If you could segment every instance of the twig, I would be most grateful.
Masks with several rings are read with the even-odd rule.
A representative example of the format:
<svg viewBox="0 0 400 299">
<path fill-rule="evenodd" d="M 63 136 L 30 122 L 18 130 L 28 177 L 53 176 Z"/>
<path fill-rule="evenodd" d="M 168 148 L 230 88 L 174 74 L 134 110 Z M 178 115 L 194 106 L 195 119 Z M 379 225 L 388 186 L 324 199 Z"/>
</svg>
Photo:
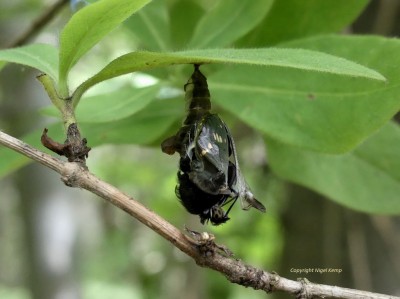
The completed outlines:
<svg viewBox="0 0 400 299">
<path fill-rule="evenodd" d="M 122 192 L 115 187 L 101 180 L 77 163 L 71 163 L 60 160 L 38 150 L 19 140 L 0 131 L 0 144 L 5 146 L 61 174 L 61 179 L 66 185 L 85 189 L 103 198 L 128 213 L 167 240 L 186 254 L 193 258 L 198 265 L 213 269 L 225 275 L 229 281 L 238 284 L 267 292 L 280 291 L 292 294 L 298 298 L 341 298 L 356 299 L 360 298 L 381 299 L 400 299 L 400 297 L 386 295 L 332 286 L 311 283 L 304 279 L 300 281 L 295 281 L 284 278 L 275 273 L 271 273 L 245 264 L 241 261 L 233 258 L 226 254 L 229 250 L 223 246 L 215 245 L 211 236 L 205 243 L 200 240 L 194 240 L 185 235 L 178 229 L 155 213 L 150 210 L 137 201 Z M 206 233 L 201 235 L 210 236 Z"/>
<path fill-rule="evenodd" d="M 65 5 L 70 1 L 68 0 L 59 0 L 48 8 L 38 17 L 33 21 L 30 27 L 12 42 L 9 46 L 11 48 L 20 46 L 25 44 L 28 40 L 32 38 L 47 24 L 51 21 L 54 17 L 63 7 Z"/>
</svg>

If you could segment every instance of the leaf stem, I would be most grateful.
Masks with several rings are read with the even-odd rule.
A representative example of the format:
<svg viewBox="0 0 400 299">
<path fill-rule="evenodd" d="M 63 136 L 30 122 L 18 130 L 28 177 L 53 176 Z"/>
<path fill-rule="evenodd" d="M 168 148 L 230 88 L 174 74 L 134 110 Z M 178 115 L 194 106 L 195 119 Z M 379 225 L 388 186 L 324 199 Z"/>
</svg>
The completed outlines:
<svg viewBox="0 0 400 299">
<path fill-rule="evenodd" d="M 58 89 L 61 97 L 65 98 L 69 97 L 69 90 L 68 86 L 67 79 L 64 74 L 60 72 L 59 74 L 59 78 Z"/>
<path fill-rule="evenodd" d="M 55 86 L 55 82 L 51 79 L 51 77 L 46 74 L 42 74 L 36 77 L 40 82 L 43 86 L 53 104 L 62 112 L 63 108 L 64 105 L 63 100 L 59 95 Z"/>
<path fill-rule="evenodd" d="M 55 84 L 51 77 L 45 74 L 40 74 L 37 78 L 41 83 L 46 91 L 51 101 L 57 108 L 61 112 L 65 130 L 66 131 L 71 124 L 76 123 L 76 119 L 74 109 L 73 103 L 71 98 L 65 98 L 61 96 L 57 91 Z"/>
</svg>

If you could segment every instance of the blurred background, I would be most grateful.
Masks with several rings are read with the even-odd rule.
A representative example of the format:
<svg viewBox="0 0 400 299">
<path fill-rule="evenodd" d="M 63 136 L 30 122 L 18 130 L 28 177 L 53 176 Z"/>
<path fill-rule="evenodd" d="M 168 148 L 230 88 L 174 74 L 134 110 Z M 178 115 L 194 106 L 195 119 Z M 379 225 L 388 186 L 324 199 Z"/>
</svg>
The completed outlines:
<svg viewBox="0 0 400 299">
<path fill-rule="evenodd" d="M 157 144 L 147 146 L 127 145 L 102 145 L 93 149 L 88 160 L 89 169 L 98 176 L 136 198 L 179 228 L 187 226 L 195 230 L 213 232 L 217 237 L 217 242 L 228 246 L 236 256 L 248 263 L 291 279 L 304 277 L 314 282 L 391 294 L 400 296 L 400 218 L 396 217 L 367 215 L 347 209 L 308 189 L 281 180 L 270 171 L 268 164 L 268 153 L 261 135 L 226 113 L 237 146 L 243 172 L 256 195 L 267 207 L 267 214 L 262 214 L 254 210 L 245 212 L 238 205 L 232 209 L 230 222 L 219 227 L 202 226 L 197 216 L 189 215 L 179 203 L 174 194 L 178 157 L 164 155 Z M 116 208 L 86 191 L 67 188 L 61 183 L 58 175 L 39 165 L 31 164 L 0 179 L 0 298 L 21 299 L 130 298 L 223 298 L 236 299 L 250 296 L 254 298 L 290 298 L 285 294 L 267 294 L 231 284 L 219 273 L 196 266 L 193 261 L 146 227 Z M 0 74 L 0 128 L 19 138 L 34 128 L 42 128 L 54 120 L 36 112 L 49 104 L 48 98 L 36 80 L 37 71 L 16 65 L 8 65 Z M 45 0 L 0 1 L 0 47 L 5 48 L 12 44 L 53 1 Z M 355 22 L 344 30 L 343 34 L 359 33 L 398 36 L 400 32 L 400 2 L 393 0 L 371 1 Z M 133 48 L 135 41 L 124 30 L 109 37 L 86 58 L 88 65 L 102 64 L 110 59 Z M 33 41 L 57 44 L 57 37 L 62 27 L 81 3 L 77 1 L 65 5 Z M 296 273 L 295 269 L 339 268 L 342 273 Z M 93 71 L 80 64 L 78 71 L 83 77 Z M 123 80 L 132 80 L 131 75 Z M 186 68 L 188 78 L 191 71 Z"/>
</svg>

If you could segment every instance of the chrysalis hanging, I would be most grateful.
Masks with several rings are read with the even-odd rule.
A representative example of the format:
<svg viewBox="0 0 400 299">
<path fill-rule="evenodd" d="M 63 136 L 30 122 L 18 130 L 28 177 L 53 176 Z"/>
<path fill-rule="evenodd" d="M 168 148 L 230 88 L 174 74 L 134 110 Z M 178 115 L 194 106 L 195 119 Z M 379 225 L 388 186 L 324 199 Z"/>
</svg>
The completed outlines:
<svg viewBox="0 0 400 299">
<path fill-rule="evenodd" d="M 162 149 L 165 153 L 172 154 L 176 151 L 181 155 L 178 176 L 178 184 L 176 188 L 176 195 L 189 213 L 199 215 L 202 223 L 209 221 L 215 226 L 224 223 L 229 220 L 228 213 L 238 198 L 241 199 L 243 209 L 255 208 L 265 213 L 265 208 L 253 195 L 240 171 L 234 141 L 227 126 L 217 114 L 210 113 L 211 108 L 210 95 L 205 76 L 199 71 L 199 65 L 194 65 L 195 69 L 191 77 L 185 86 L 187 116 L 180 130 L 173 136 L 165 140 L 162 144 Z M 231 204 L 225 212 L 223 206 Z"/>
</svg>

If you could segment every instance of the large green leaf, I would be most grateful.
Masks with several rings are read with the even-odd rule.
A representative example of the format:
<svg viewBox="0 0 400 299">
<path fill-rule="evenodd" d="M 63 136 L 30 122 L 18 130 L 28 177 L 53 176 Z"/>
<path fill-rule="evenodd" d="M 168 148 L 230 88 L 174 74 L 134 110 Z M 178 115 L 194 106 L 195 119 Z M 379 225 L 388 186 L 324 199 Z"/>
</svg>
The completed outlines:
<svg viewBox="0 0 400 299">
<path fill-rule="evenodd" d="M 289 45 L 297 48 L 301 47 L 330 53 L 365 65 L 382 73 L 389 81 L 384 84 L 378 82 L 319 73 L 294 71 L 277 68 L 265 68 L 235 67 L 235 71 L 231 68 L 210 76 L 208 80 L 214 101 L 250 125 L 283 143 L 326 153 L 341 153 L 351 150 L 386 123 L 400 109 L 400 70 L 397 66 L 396 60 L 400 51 L 400 41 L 376 37 L 355 37 L 330 36 L 300 40 Z"/>
<path fill-rule="evenodd" d="M 287 40 L 315 35 L 325 33 L 334 33 L 338 32 L 350 24 L 362 11 L 369 2 L 366 0 L 354 0 L 350 1 L 344 0 L 309 0 L 305 1 L 291 0 L 275 1 L 267 17 L 250 33 L 241 41 L 241 46 L 252 47 L 263 47 Z"/>
<path fill-rule="evenodd" d="M 208 48 L 223 47 L 231 44 L 237 39 L 247 33 L 262 20 L 269 10 L 274 0 L 256 0 L 248 1 L 224 0 L 218 2 L 213 8 L 206 12 L 195 28 L 192 38 L 188 45 L 189 48 Z"/>
<path fill-rule="evenodd" d="M 77 12 L 66 25 L 61 33 L 60 40 L 60 67 L 59 71 L 60 89 L 62 96 L 67 96 L 67 77 L 69 71 L 79 59 L 106 35 L 114 29 L 133 13 L 141 8 L 151 0 L 102 0 L 87 6 Z"/>
<path fill-rule="evenodd" d="M 272 140 L 268 140 L 268 152 L 272 169 L 283 178 L 308 187 L 350 208 L 371 213 L 400 214 L 400 202 L 399 198 L 400 190 L 400 129 L 397 124 L 389 123 L 363 144 L 352 152 L 342 155 L 330 155 L 311 152 L 288 146 Z"/>
<path fill-rule="evenodd" d="M 78 100 L 85 91 L 92 86 L 102 81 L 128 73 L 179 64 L 222 63 L 230 63 L 254 65 L 267 66 L 276 66 L 310 71 L 323 72 L 341 75 L 360 77 L 378 80 L 386 80 L 383 76 L 373 70 L 347 60 L 337 57 L 314 51 L 299 49 L 268 48 L 266 49 L 226 49 L 194 50 L 170 53 L 144 52 L 133 52 L 122 56 L 116 59 L 109 64 L 98 73 L 79 86 L 74 94 L 74 98 Z"/>
<path fill-rule="evenodd" d="M 136 113 L 152 102 L 156 97 L 156 95 L 160 88 L 159 84 L 142 88 L 124 87 L 114 92 L 87 97 L 82 100 L 76 111 L 76 117 L 79 123 L 85 122 L 98 123 L 110 122 L 122 119 L 130 116 Z M 54 106 L 50 106 L 42 109 L 43 114 L 59 117 L 59 112 Z"/>
<path fill-rule="evenodd" d="M 164 51 L 170 50 L 170 36 L 168 15 L 165 0 L 157 0 L 151 2 L 142 9 L 128 19 L 124 24 L 138 40 L 139 45 L 144 45 L 147 50 Z"/>
<path fill-rule="evenodd" d="M 25 65 L 39 70 L 45 73 L 51 77 L 55 81 L 57 81 L 58 61 L 58 50 L 52 46 L 47 44 L 33 44 L 27 46 L 15 48 L 10 49 L 0 50 L 0 61 L 5 62 L 10 62 Z"/>
</svg>

